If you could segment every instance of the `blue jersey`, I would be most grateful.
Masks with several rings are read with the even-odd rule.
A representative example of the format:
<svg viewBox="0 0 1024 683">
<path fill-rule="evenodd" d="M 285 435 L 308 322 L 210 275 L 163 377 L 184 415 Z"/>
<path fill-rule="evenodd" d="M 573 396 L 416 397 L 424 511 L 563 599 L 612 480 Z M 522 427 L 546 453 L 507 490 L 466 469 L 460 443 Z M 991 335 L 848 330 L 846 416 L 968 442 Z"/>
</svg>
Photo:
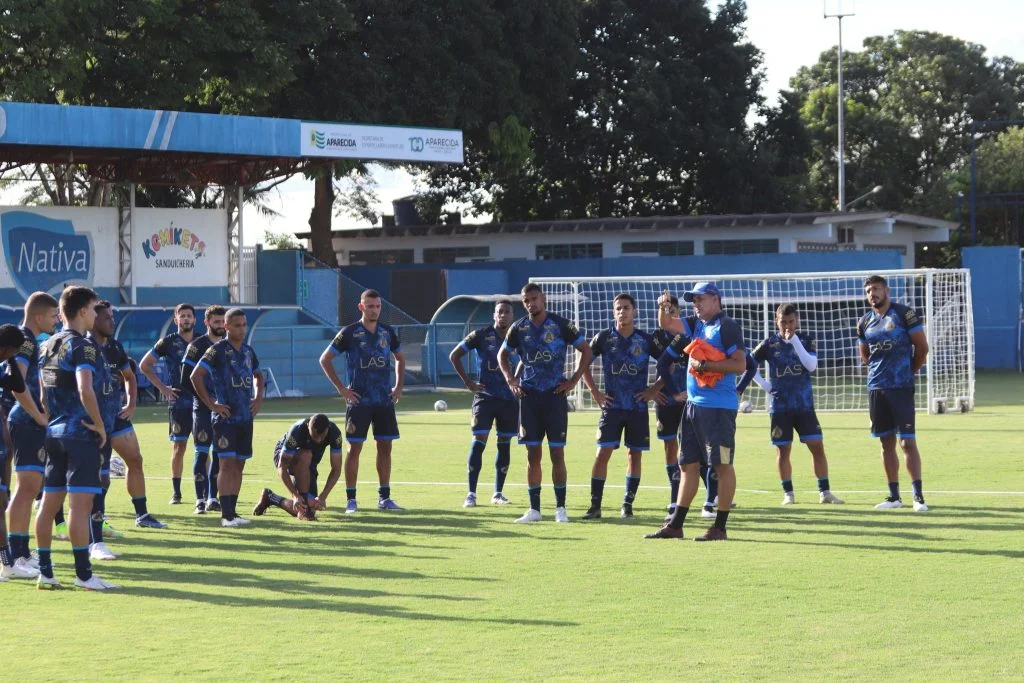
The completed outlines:
<svg viewBox="0 0 1024 683">
<path fill-rule="evenodd" d="M 106 345 L 101 345 L 91 333 L 86 338 L 95 343 L 100 350 L 105 366 L 113 384 L 114 389 L 111 395 L 105 396 L 101 399 L 100 411 L 106 423 L 108 413 L 112 412 L 115 417 L 121 410 L 124 403 L 125 393 L 122 372 L 131 367 L 128 356 L 120 342 L 112 338 L 108 340 Z"/>
<path fill-rule="evenodd" d="M 309 417 L 294 423 L 285 434 L 281 444 L 283 453 L 292 457 L 302 450 L 310 450 L 312 458 L 311 463 L 312 467 L 316 467 L 321 461 L 326 450 L 329 445 L 332 455 L 339 455 L 343 448 L 343 439 L 341 430 L 333 421 L 329 421 L 326 435 L 324 441 L 320 442 L 314 441 L 309 430 Z"/>
<path fill-rule="evenodd" d="M 43 347 L 41 372 L 46 390 L 46 406 L 50 416 L 47 434 L 50 438 L 87 440 L 97 438 L 83 423 L 92 423 L 82 403 L 77 384 L 77 373 L 88 370 L 92 372 L 92 386 L 106 431 L 112 431 L 116 412 L 105 412 L 102 407 L 115 393 L 112 377 L 106 367 L 100 348 L 91 340 L 73 331 L 64 331 L 48 339 Z"/>
<path fill-rule="evenodd" d="M 727 358 L 736 351 L 744 349 L 742 330 L 737 322 L 723 313 L 708 322 L 695 318 L 692 339 L 679 335 L 674 339 L 665 356 L 678 358 L 682 357 L 684 348 L 693 340 L 701 339 L 724 353 Z M 687 384 L 686 389 L 688 402 L 702 407 L 738 410 L 738 398 L 735 373 L 727 373 L 712 387 L 700 387 L 695 376 L 687 371 Z"/>
<path fill-rule="evenodd" d="M 259 369 L 258 359 L 252 347 L 244 343 L 237 350 L 226 338 L 211 346 L 205 353 L 199 363 L 210 376 L 216 403 L 228 406 L 231 411 L 230 417 L 224 418 L 214 413 L 212 418 L 214 423 L 242 424 L 252 422 L 253 418 L 250 403 L 254 397 L 253 391 L 255 374 Z"/>
<path fill-rule="evenodd" d="M 392 354 L 400 352 L 401 344 L 397 332 L 388 325 L 378 322 L 375 331 L 371 331 L 359 321 L 341 329 L 332 342 L 329 348 L 337 354 L 344 354 L 346 358 L 346 386 L 360 395 L 359 406 L 392 405 Z"/>
<path fill-rule="evenodd" d="M 868 380 L 867 385 L 869 389 L 914 389 L 914 375 L 912 367 L 914 348 L 911 342 L 911 334 L 923 328 L 923 324 L 916 311 L 903 305 L 893 302 L 886 313 L 880 316 L 873 310 L 863 316 L 857 326 L 857 335 L 860 343 L 868 349 Z"/>
<path fill-rule="evenodd" d="M 18 328 L 24 333 L 25 340 L 16 355 L 4 364 L 17 364 L 26 385 L 26 389 L 38 408 L 42 408 L 39 386 L 39 346 L 34 335 L 28 327 L 22 326 Z M 9 407 L 9 417 L 11 422 L 17 424 L 35 423 L 26 411 L 15 401 L 13 407 Z M 14 401 L 13 393 L 9 398 Z"/>
<path fill-rule="evenodd" d="M 750 356 L 759 363 L 767 362 L 771 389 L 771 399 L 770 412 L 805 412 L 814 410 L 813 390 L 810 373 L 802 363 L 792 345 L 788 343 L 778 333 L 772 333 L 754 349 Z M 816 355 L 816 345 L 812 336 L 802 332 L 797 333 L 806 351 L 812 355 Z"/>
<path fill-rule="evenodd" d="M 504 400 L 515 400 L 515 397 L 508 385 L 500 369 L 498 361 L 498 355 L 503 339 L 492 325 L 470 333 L 458 346 L 465 351 L 475 350 L 477 356 L 478 374 L 479 382 L 484 385 L 483 395 Z M 519 361 L 518 356 L 513 352 L 509 360 L 511 367 L 514 371 Z"/>
<path fill-rule="evenodd" d="M 192 409 L 206 415 L 209 411 L 195 394 L 191 379 L 191 373 L 201 360 L 206 351 L 215 343 L 208 335 L 202 335 L 191 342 L 188 346 L 181 365 L 181 374 L 180 383 L 182 387 L 182 393 L 192 396 Z M 208 373 L 203 380 L 207 393 L 213 397 L 214 393 L 211 375 Z"/>
<path fill-rule="evenodd" d="M 651 358 L 658 355 L 651 337 L 644 331 L 635 329 L 629 337 L 625 337 L 615 328 L 608 328 L 596 334 L 590 344 L 595 359 L 601 356 L 604 381 L 604 393 L 611 397 L 611 403 L 606 407 L 613 409 L 647 411 L 647 402 L 636 398 L 636 394 L 645 391 L 648 387 L 648 368 Z"/>
<path fill-rule="evenodd" d="M 575 347 L 584 342 L 584 336 L 572 322 L 560 316 L 548 313 L 544 321 L 538 325 L 533 323 L 528 315 L 512 324 L 502 347 L 518 354 L 524 366 L 521 386 L 538 391 L 551 391 L 565 379 L 564 374 L 567 354 L 569 347 Z"/>
<path fill-rule="evenodd" d="M 189 342 L 176 332 L 162 338 L 154 346 L 152 351 L 157 357 L 166 358 L 169 374 L 168 386 L 180 390 L 173 407 L 177 409 L 190 408 L 192 400 L 191 394 L 186 392 L 191 388 L 184 388 L 181 382 L 181 367 Z"/>
<path fill-rule="evenodd" d="M 687 370 L 688 358 L 685 354 L 680 358 L 674 358 L 666 356 L 665 368 L 664 373 L 668 375 L 671 381 L 667 381 L 661 392 L 668 400 L 667 405 L 675 405 L 679 402 L 674 398 L 675 394 L 685 389 Z M 671 345 L 676 336 L 666 330 L 658 328 L 652 336 L 653 348 L 652 358 L 659 361 Z M 684 328 L 683 337 L 689 339 L 691 333 L 687 320 L 682 320 Z M 680 348 L 684 348 L 690 342 L 686 341 Z M 663 374 L 659 370 L 659 376 Z"/>
</svg>

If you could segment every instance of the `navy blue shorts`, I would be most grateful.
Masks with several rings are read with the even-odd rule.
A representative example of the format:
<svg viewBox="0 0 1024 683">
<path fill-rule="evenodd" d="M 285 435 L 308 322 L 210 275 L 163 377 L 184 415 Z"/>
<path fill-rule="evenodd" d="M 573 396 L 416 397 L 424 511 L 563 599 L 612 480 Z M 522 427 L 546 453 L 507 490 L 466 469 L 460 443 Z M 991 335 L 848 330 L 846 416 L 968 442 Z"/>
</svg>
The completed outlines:
<svg viewBox="0 0 1024 683">
<path fill-rule="evenodd" d="M 246 460 L 252 457 L 253 422 L 232 423 L 223 421 L 214 422 L 212 428 L 217 455 L 221 458 L 236 458 L 242 460 Z"/>
<path fill-rule="evenodd" d="M 96 494 L 102 493 L 101 478 L 101 469 L 102 459 L 101 450 L 97 439 L 63 439 L 47 438 L 45 442 L 47 458 L 43 492 L 91 493 Z"/>
<path fill-rule="evenodd" d="M 201 408 L 193 408 L 192 419 L 192 433 L 195 452 L 200 453 L 206 453 L 210 451 L 213 440 L 212 413 L 204 406 Z"/>
<path fill-rule="evenodd" d="M 685 402 L 668 405 L 656 405 L 657 433 L 657 438 L 663 441 L 676 440 L 686 404 Z"/>
<path fill-rule="evenodd" d="M 646 451 L 650 448 L 649 427 L 649 420 L 647 411 L 616 409 L 604 409 L 601 415 L 598 426 L 597 445 L 601 447 L 609 447 L 618 448 L 623 434 L 626 447 L 630 450 Z"/>
<path fill-rule="evenodd" d="M 733 465 L 735 452 L 736 410 L 732 409 L 704 407 L 687 402 L 682 422 L 679 465 L 698 463 L 709 465 Z"/>
<path fill-rule="evenodd" d="M 809 411 L 788 411 L 772 412 L 771 417 L 771 444 L 777 446 L 786 446 L 792 444 L 794 430 L 799 434 L 801 443 L 823 439 L 821 426 L 814 410 Z"/>
<path fill-rule="evenodd" d="M 173 406 L 169 408 L 169 440 L 173 442 L 182 441 L 188 441 L 193 425 L 192 411 L 191 407 L 185 408 L 177 408 Z"/>
<path fill-rule="evenodd" d="M 477 393 L 473 398 L 471 427 L 473 436 L 488 435 L 493 422 L 498 437 L 511 438 L 517 436 L 519 428 L 519 401 L 502 399 Z"/>
<path fill-rule="evenodd" d="M 34 421 L 20 422 L 14 423 L 9 421 L 9 429 L 14 448 L 12 463 L 15 472 L 30 471 L 45 473 L 46 459 L 45 443 L 46 439 L 46 428 L 38 426 Z"/>
<path fill-rule="evenodd" d="M 871 433 L 873 437 L 883 437 L 895 433 L 899 439 L 915 439 L 915 418 L 914 389 L 869 389 L 869 412 L 871 423 Z"/>
<path fill-rule="evenodd" d="M 520 445 L 533 446 L 541 445 L 546 436 L 549 447 L 561 447 L 566 445 L 568 414 L 567 397 L 563 394 L 557 394 L 552 390 L 544 392 L 527 389 L 520 403 L 520 428 L 518 441 Z"/>
<path fill-rule="evenodd" d="M 392 441 L 400 438 L 394 405 L 357 405 L 349 405 L 346 410 L 346 440 L 351 443 L 361 443 L 366 441 L 371 425 L 373 429 L 374 441 Z"/>
<path fill-rule="evenodd" d="M 109 444 L 110 440 L 114 438 L 128 433 L 134 431 L 132 421 L 116 417 L 112 431 L 108 435 L 107 443 Z"/>
</svg>

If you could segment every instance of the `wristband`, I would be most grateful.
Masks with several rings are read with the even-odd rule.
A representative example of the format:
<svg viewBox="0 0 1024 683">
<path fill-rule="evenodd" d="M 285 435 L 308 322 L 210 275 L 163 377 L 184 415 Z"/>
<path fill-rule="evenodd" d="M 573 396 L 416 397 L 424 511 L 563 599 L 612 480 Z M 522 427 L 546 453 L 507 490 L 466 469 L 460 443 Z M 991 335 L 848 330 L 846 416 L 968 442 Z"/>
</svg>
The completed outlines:
<svg viewBox="0 0 1024 683">
<path fill-rule="evenodd" d="M 706 371 L 707 364 L 707 360 L 701 360 L 698 364 L 698 372 L 702 373 Z"/>
</svg>

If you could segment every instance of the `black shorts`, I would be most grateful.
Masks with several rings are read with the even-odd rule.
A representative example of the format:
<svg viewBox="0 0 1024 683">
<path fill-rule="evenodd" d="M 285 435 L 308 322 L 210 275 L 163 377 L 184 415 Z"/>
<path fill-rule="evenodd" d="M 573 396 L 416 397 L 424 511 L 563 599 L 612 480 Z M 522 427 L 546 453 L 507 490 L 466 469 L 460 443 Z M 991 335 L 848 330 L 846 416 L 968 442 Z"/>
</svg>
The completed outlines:
<svg viewBox="0 0 1024 683">
<path fill-rule="evenodd" d="M 908 389 L 869 389 L 869 412 L 871 423 L 871 433 L 873 437 L 883 437 L 895 433 L 899 439 L 915 439 L 915 419 L 914 388 Z"/>
<path fill-rule="evenodd" d="M 567 396 L 550 391 L 543 392 L 527 389 L 520 403 L 520 427 L 518 441 L 520 445 L 533 446 L 541 445 L 546 436 L 549 447 L 561 447 L 566 445 L 568 414 Z"/>
<path fill-rule="evenodd" d="M 628 450 L 648 451 L 650 446 L 649 429 L 649 420 L 647 411 L 616 409 L 607 409 L 602 411 L 598 426 L 597 443 L 598 447 L 606 447 L 619 448 L 623 431 L 625 435 L 625 444 Z"/>
<path fill-rule="evenodd" d="M 182 441 L 188 441 L 193 425 L 192 411 L 191 407 L 185 408 L 177 408 L 173 406 L 169 408 L 169 440 L 173 442 Z"/>
<path fill-rule="evenodd" d="M 314 498 L 318 496 L 319 489 L 318 488 L 318 472 L 317 468 L 314 464 L 310 469 L 310 475 L 309 488 L 307 494 L 307 498 Z"/>
<path fill-rule="evenodd" d="M 135 430 L 131 421 L 116 416 L 112 431 L 108 435 L 107 443 L 109 443 L 111 439 L 127 434 Z"/>
<path fill-rule="evenodd" d="M 823 436 L 820 424 L 814 410 L 797 412 L 791 411 L 772 412 L 771 417 L 771 429 L 770 433 L 772 446 L 785 446 L 792 445 L 794 428 L 803 444 L 809 441 L 821 440 Z"/>
<path fill-rule="evenodd" d="M 735 453 L 736 409 L 704 407 L 687 402 L 681 428 L 681 454 L 679 460 L 680 465 L 699 463 L 708 465 L 733 464 Z"/>
<path fill-rule="evenodd" d="M 102 461 L 101 451 L 98 439 L 61 439 L 47 438 L 45 444 L 47 459 L 44 486 L 44 492 L 92 493 L 97 494 L 102 493 L 100 469 Z"/>
<path fill-rule="evenodd" d="M 210 451 L 213 440 L 212 415 L 210 411 L 204 407 L 200 408 L 193 408 L 192 417 L 192 433 L 195 452 L 200 453 L 206 453 Z"/>
<path fill-rule="evenodd" d="M 498 437 L 511 438 L 518 434 L 519 422 L 519 406 L 518 401 L 501 399 L 477 393 L 473 398 L 471 425 L 473 436 L 488 435 L 493 422 Z"/>
<path fill-rule="evenodd" d="M 13 423 L 9 421 L 10 433 L 14 448 L 12 463 L 15 472 L 30 471 L 45 473 L 46 459 L 45 443 L 46 439 L 46 428 L 39 426 L 33 421 Z"/>
<path fill-rule="evenodd" d="M 372 424 L 374 441 L 392 441 L 400 438 L 394 405 L 357 405 L 349 405 L 346 410 L 346 440 L 351 443 L 361 443 L 366 441 Z"/>
<path fill-rule="evenodd" d="M 685 402 L 668 405 L 656 405 L 657 433 L 657 438 L 663 441 L 676 440 L 686 404 Z"/>
<path fill-rule="evenodd" d="M 252 457 L 253 422 L 232 423 L 223 421 L 219 421 L 214 423 L 212 428 L 217 455 L 221 458 L 236 458 L 240 460 L 246 460 Z"/>
</svg>

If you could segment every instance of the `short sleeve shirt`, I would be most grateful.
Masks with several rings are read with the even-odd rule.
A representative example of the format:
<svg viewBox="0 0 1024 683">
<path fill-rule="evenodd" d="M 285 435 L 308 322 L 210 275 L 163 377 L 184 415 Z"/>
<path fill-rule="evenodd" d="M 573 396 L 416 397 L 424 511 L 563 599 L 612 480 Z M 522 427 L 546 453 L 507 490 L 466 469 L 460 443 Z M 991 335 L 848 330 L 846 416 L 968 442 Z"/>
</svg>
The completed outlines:
<svg viewBox="0 0 1024 683">
<path fill-rule="evenodd" d="M 232 424 L 241 424 L 250 422 L 254 419 L 249 405 L 253 397 L 254 378 L 259 369 L 259 361 L 252 347 L 244 343 L 237 350 L 226 338 L 211 346 L 205 353 L 199 363 L 210 376 L 216 402 L 228 406 L 231 411 L 230 417 L 224 418 L 216 414 L 212 415 L 214 423 L 225 422 Z"/>
<path fill-rule="evenodd" d="M 666 330 L 658 328 L 652 335 L 653 349 L 652 358 L 657 359 L 669 348 L 676 336 Z M 674 363 L 671 372 L 671 377 L 677 388 L 681 390 L 686 387 L 687 365 L 687 358 L 679 358 L 678 362 Z M 667 405 L 674 405 L 678 403 L 672 394 L 663 390 L 662 394 L 668 399 Z M 683 337 L 688 339 L 690 332 L 687 322 L 683 320 L 684 328 Z M 685 348 L 688 342 L 680 347 Z"/>
<path fill-rule="evenodd" d="M 585 339 L 574 323 L 563 317 L 548 313 L 544 321 L 535 325 L 528 316 L 513 323 L 502 346 L 518 354 L 524 367 L 521 383 L 523 387 L 538 391 L 551 391 L 564 380 L 568 348 L 584 343 Z"/>
<path fill-rule="evenodd" d="M 34 335 L 29 328 L 22 325 L 19 329 L 24 333 L 25 339 L 17 354 L 5 363 L 10 369 L 16 364 L 24 380 L 26 389 L 38 408 L 42 407 L 39 388 L 39 345 Z M 12 422 L 18 424 L 35 423 L 32 419 L 20 405 L 15 402 L 10 411 L 9 417 Z"/>
<path fill-rule="evenodd" d="M 180 384 L 182 388 L 182 394 L 187 394 L 192 397 L 192 406 L 194 411 L 198 411 L 204 414 L 209 413 L 209 409 L 203 404 L 195 394 L 191 380 L 191 373 L 199 363 L 206 352 L 215 342 L 207 335 L 202 335 L 191 342 L 188 346 L 181 365 L 181 371 Z M 214 395 L 211 375 L 207 374 L 203 381 L 208 394 Z"/>
<path fill-rule="evenodd" d="M 636 394 L 647 390 L 650 359 L 656 355 L 652 338 L 643 330 L 634 330 L 629 337 L 625 337 L 616 328 L 608 328 L 596 334 L 590 344 L 595 358 L 601 357 L 604 380 L 604 392 L 612 397 L 608 408 L 626 410 L 646 411 L 647 403 L 636 398 Z"/>
<path fill-rule="evenodd" d="M 184 388 L 181 382 L 181 366 L 189 343 L 179 333 L 175 332 L 160 339 L 154 346 L 152 350 L 153 354 L 166 360 L 168 367 L 171 387 L 180 390 L 173 407 L 178 409 L 190 407 L 192 402 L 191 394 L 185 392 L 189 390 Z"/>
<path fill-rule="evenodd" d="M 375 330 L 371 331 L 359 321 L 341 329 L 328 347 L 335 353 L 346 357 L 346 386 L 360 395 L 359 406 L 391 405 L 393 401 L 391 396 L 392 380 L 392 354 L 400 352 L 401 346 L 398 334 L 391 326 L 378 322 Z"/>
<path fill-rule="evenodd" d="M 923 329 L 923 324 L 915 309 L 893 302 L 885 314 L 879 315 L 874 311 L 870 311 L 862 317 L 857 326 L 857 333 L 860 343 L 868 348 L 868 378 L 867 385 L 869 389 L 911 389 L 915 386 L 912 365 L 914 350 L 911 340 L 911 335 L 918 330 Z"/>
<path fill-rule="evenodd" d="M 306 418 L 295 423 L 291 426 L 283 438 L 282 451 L 291 457 L 302 450 L 311 450 L 313 467 L 318 465 L 322 459 L 325 452 L 329 446 L 332 455 L 337 455 L 341 453 L 343 447 L 342 442 L 342 433 L 340 429 L 333 421 L 329 421 L 326 436 L 324 442 L 315 442 L 310 433 L 308 424 L 310 418 Z"/>
<path fill-rule="evenodd" d="M 777 333 L 772 333 L 755 348 L 751 355 L 759 363 L 767 362 L 771 389 L 771 403 L 770 412 L 805 412 L 814 410 L 813 390 L 810 372 L 804 367 L 792 345 L 788 343 Z M 812 355 L 816 355 L 816 344 L 812 335 L 802 332 L 795 333 L 800 339 L 806 351 Z"/>
<path fill-rule="evenodd" d="M 701 339 L 723 352 L 726 357 L 731 356 L 735 351 L 744 349 L 742 329 L 736 321 L 723 314 L 719 314 L 713 320 L 706 322 L 696 318 L 693 329 L 693 340 Z M 687 371 L 687 396 L 690 403 L 704 407 L 738 410 L 738 396 L 736 390 L 736 373 L 727 373 L 712 387 L 701 387 L 694 376 Z M 683 350 L 692 340 L 679 334 L 673 341 L 668 352 L 678 357 L 683 356 Z"/>
<path fill-rule="evenodd" d="M 484 385 L 484 391 L 479 392 L 483 395 L 504 400 L 516 400 L 500 369 L 498 361 L 498 355 L 504 340 L 492 325 L 470 333 L 459 345 L 464 351 L 476 351 L 479 382 Z M 514 371 L 519 362 L 519 356 L 513 352 L 509 360 L 511 366 Z"/>
<path fill-rule="evenodd" d="M 114 388 L 111 396 L 105 396 L 103 403 L 100 407 L 106 421 L 107 412 L 112 411 L 115 415 L 120 412 L 125 397 L 124 384 L 121 373 L 131 367 L 128 356 L 120 342 L 112 338 L 108 340 L 106 345 L 100 346 L 97 340 L 90 333 L 87 337 L 99 347 Z"/>
<path fill-rule="evenodd" d="M 50 420 L 47 430 L 48 437 L 60 439 L 96 439 L 95 434 L 82 424 L 92 422 L 85 409 L 77 387 L 77 373 L 85 371 L 92 371 L 92 387 L 99 405 L 105 429 L 108 433 L 112 430 L 116 413 L 109 413 L 103 410 L 104 402 L 109 401 L 115 390 L 100 349 L 93 341 L 73 331 L 65 331 L 50 338 L 46 344 L 57 344 L 55 363 L 56 369 L 76 378 L 74 386 L 47 386 L 46 399 Z"/>
</svg>

